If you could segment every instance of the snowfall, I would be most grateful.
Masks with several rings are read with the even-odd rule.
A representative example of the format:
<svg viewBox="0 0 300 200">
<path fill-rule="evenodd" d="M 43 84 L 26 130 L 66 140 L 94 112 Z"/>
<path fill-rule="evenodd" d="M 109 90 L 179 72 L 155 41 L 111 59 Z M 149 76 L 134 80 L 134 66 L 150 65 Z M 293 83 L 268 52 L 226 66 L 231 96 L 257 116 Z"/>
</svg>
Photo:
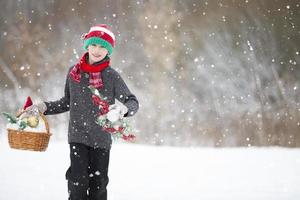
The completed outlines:
<svg viewBox="0 0 300 200">
<path fill-rule="evenodd" d="M 300 200 L 300 149 L 292 149 L 276 147 L 260 148 L 255 147 L 241 148 L 215 148 L 152 146 L 123 143 L 118 142 L 113 144 L 111 152 L 109 173 L 110 181 L 108 188 L 108 199 L 113 200 L 233 200 Z M 35 152 L 10 149 L 5 133 L 1 134 L 0 141 L 0 200 L 67 200 L 67 186 L 65 178 L 65 172 L 69 164 L 69 149 L 66 141 L 51 141 L 46 152 Z"/>
</svg>

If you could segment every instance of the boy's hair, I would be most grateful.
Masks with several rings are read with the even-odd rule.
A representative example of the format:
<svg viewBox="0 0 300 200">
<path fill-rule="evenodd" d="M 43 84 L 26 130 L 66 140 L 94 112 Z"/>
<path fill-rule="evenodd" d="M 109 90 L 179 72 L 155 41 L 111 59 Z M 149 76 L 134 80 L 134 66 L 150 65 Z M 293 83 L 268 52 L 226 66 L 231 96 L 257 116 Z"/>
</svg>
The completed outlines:
<svg viewBox="0 0 300 200">
<path fill-rule="evenodd" d="M 115 36 L 108 26 L 105 24 L 100 24 L 91 27 L 88 33 L 87 33 L 83 36 L 84 42 L 84 49 L 87 50 L 88 46 L 92 44 L 98 44 L 102 46 L 108 50 L 108 55 L 111 55 L 114 47 L 115 45 Z"/>
</svg>

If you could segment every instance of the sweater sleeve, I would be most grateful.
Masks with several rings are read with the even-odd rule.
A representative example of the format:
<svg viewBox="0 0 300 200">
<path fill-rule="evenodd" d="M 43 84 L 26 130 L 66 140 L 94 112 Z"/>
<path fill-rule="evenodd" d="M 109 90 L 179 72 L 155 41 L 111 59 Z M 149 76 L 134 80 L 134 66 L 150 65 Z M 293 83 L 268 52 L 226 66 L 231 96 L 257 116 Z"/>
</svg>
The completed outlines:
<svg viewBox="0 0 300 200">
<path fill-rule="evenodd" d="M 56 101 L 43 102 L 46 104 L 47 108 L 47 110 L 43 113 L 46 115 L 50 115 L 57 114 L 69 111 L 70 107 L 70 98 L 69 81 L 69 75 L 67 75 L 66 81 L 65 83 L 64 96 L 58 100 Z"/>
<path fill-rule="evenodd" d="M 132 116 L 138 111 L 139 107 L 139 103 L 135 95 L 131 93 L 126 84 L 120 75 L 116 72 L 116 74 L 114 82 L 114 89 L 115 97 L 128 108 L 128 112 L 123 116 L 126 117 Z"/>
</svg>

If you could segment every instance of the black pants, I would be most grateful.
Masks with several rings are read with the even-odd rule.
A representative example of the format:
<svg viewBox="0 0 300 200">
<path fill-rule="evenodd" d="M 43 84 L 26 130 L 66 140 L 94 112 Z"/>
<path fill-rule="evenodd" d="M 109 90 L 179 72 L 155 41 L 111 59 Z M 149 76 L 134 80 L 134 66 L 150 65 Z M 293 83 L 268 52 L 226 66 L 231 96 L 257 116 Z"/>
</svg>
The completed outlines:
<svg viewBox="0 0 300 200">
<path fill-rule="evenodd" d="M 68 184 L 69 200 L 107 200 L 107 190 L 106 188 L 109 181 L 108 175 L 109 155 L 109 150 L 97 148 L 93 148 L 82 144 L 76 143 L 70 143 L 70 153 L 71 165 L 66 173 L 66 179 L 68 180 Z"/>
</svg>

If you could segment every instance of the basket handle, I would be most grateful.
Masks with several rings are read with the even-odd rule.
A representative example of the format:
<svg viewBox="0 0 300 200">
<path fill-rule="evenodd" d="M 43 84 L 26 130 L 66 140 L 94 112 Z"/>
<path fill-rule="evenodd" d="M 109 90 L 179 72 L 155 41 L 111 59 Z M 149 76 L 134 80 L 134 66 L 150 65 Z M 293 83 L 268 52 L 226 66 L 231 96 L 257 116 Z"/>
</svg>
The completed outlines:
<svg viewBox="0 0 300 200">
<path fill-rule="evenodd" d="M 44 114 L 40 112 L 38 112 L 41 117 L 43 120 L 45 125 L 46 131 L 49 135 L 50 133 L 50 131 L 48 121 Z M 16 115 L 16 117 L 18 117 L 22 115 L 22 114 L 26 112 L 26 110 L 20 110 L 22 111 L 18 111 Z"/>
</svg>

